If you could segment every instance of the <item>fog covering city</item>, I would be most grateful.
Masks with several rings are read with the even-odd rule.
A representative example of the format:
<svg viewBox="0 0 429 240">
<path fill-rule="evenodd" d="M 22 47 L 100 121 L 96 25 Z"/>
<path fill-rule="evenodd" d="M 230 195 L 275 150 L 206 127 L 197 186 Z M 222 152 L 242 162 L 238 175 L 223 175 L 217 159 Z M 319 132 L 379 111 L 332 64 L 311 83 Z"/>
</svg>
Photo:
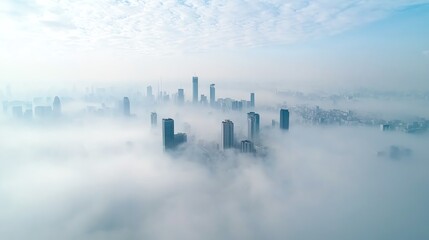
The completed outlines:
<svg viewBox="0 0 429 240">
<path fill-rule="evenodd" d="M 427 226 L 428 209 L 426 205 L 429 200 L 428 145 L 428 93 L 377 93 L 374 99 L 370 91 L 360 90 L 353 93 L 320 93 L 284 92 L 265 89 L 255 90 L 255 107 L 244 106 L 240 109 L 231 109 L 231 105 L 213 106 L 208 103 L 192 103 L 191 84 L 184 86 L 185 103 L 177 103 L 176 89 L 166 90 L 163 98 L 153 89 L 153 98 L 148 98 L 145 86 L 118 89 L 105 86 L 77 87 L 60 95 L 53 92 L 35 93 L 30 91 L 15 97 L 11 86 L 3 86 L 3 108 L 0 127 L 0 232 L 2 239 L 362 239 L 421 239 L 429 237 Z M 238 149 L 220 149 L 222 120 L 229 119 L 234 122 L 234 137 L 236 142 L 248 138 L 247 111 L 260 113 L 260 140 L 255 154 L 243 153 Z M 162 118 L 174 118 L 174 131 L 187 133 L 187 141 L 170 152 L 163 149 Z M 51 106 L 55 96 L 61 100 L 61 113 L 57 116 L 27 116 L 18 114 L 12 108 L 18 105 L 35 107 L 39 105 Z M 249 101 L 249 92 L 216 86 L 216 96 Z M 290 109 L 290 127 L 286 132 L 278 127 L 280 108 Z M 200 78 L 199 93 L 208 95 L 209 83 Z M 130 116 L 124 115 L 123 97 L 130 97 Z M 349 120 L 338 120 L 334 109 L 343 112 Z M 151 126 L 151 112 L 157 112 L 157 126 Z M 318 109 L 314 119 L 304 114 L 310 109 Z M 408 102 L 414 104 L 409 109 L 403 105 Z"/>
</svg>

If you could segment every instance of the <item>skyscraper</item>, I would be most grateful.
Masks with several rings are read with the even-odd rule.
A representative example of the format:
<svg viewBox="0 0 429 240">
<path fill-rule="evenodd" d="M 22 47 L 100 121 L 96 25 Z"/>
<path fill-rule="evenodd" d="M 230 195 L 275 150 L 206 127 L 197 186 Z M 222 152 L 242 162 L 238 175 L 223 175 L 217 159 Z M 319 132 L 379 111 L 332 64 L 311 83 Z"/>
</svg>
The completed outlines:
<svg viewBox="0 0 429 240">
<path fill-rule="evenodd" d="M 250 93 L 250 107 L 253 108 L 255 107 L 255 93 Z"/>
<path fill-rule="evenodd" d="M 183 105 L 184 103 L 184 89 L 178 89 L 177 97 L 177 101 L 179 105 Z"/>
<path fill-rule="evenodd" d="M 229 120 L 226 120 L 222 122 L 222 144 L 221 142 L 222 149 L 228 149 L 233 147 L 234 143 L 234 126 L 233 122 Z"/>
<path fill-rule="evenodd" d="M 215 84 L 210 84 L 210 104 L 212 107 L 215 106 Z"/>
<path fill-rule="evenodd" d="M 193 103 L 198 103 L 198 78 L 199 77 L 195 76 L 192 78 L 193 84 Z"/>
<path fill-rule="evenodd" d="M 252 141 L 247 140 L 243 140 L 242 142 L 241 140 L 241 149 L 240 149 L 242 153 L 253 153 L 254 151 L 254 145 Z"/>
<path fill-rule="evenodd" d="M 162 120 L 162 133 L 164 150 L 169 150 L 173 149 L 175 145 L 174 138 L 174 120 L 170 118 L 168 118 Z"/>
<path fill-rule="evenodd" d="M 53 115 L 56 116 L 60 116 L 61 114 L 61 102 L 58 96 L 55 96 L 53 103 Z"/>
<path fill-rule="evenodd" d="M 280 129 L 288 130 L 289 128 L 289 113 L 288 109 L 281 109 L 280 112 Z"/>
<path fill-rule="evenodd" d="M 250 112 L 247 114 L 248 126 L 248 139 L 253 141 L 257 139 L 259 135 L 259 128 L 260 118 L 259 114 L 258 114 L 254 112 Z"/>
<path fill-rule="evenodd" d="M 130 102 L 128 97 L 124 97 L 123 100 L 123 112 L 125 116 L 130 116 Z"/>
<path fill-rule="evenodd" d="M 153 86 L 148 86 L 147 89 L 147 98 L 152 99 L 153 98 L 152 87 Z"/>
<path fill-rule="evenodd" d="M 157 125 L 157 114 L 156 112 L 152 112 L 151 115 L 151 125 L 152 127 L 156 127 Z"/>
</svg>

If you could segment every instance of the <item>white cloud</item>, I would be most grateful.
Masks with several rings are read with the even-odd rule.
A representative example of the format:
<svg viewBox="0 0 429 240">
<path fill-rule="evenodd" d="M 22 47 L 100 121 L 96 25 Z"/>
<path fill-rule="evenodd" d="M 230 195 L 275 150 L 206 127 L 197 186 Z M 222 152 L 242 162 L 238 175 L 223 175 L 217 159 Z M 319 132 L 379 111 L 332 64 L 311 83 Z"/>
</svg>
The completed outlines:
<svg viewBox="0 0 429 240">
<path fill-rule="evenodd" d="M 9 27 L 0 29 L 1 40 L 19 40 L 60 46 L 83 46 L 91 48 L 102 46 L 130 49 L 142 52 L 198 51 L 202 49 L 240 47 L 251 47 L 262 45 L 291 43 L 304 39 L 333 34 L 379 19 L 400 8 L 427 1 L 327 1 L 288 1 L 266 0 L 253 1 L 247 0 L 232 1 L 220 0 L 205 1 L 195 0 L 182 1 L 168 0 L 164 1 L 124 0 L 75 1 L 63 0 L 57 2 L 36 0 L 21 4 L 11 0 L 1 4 L 0 20 Z"/>
</svg>

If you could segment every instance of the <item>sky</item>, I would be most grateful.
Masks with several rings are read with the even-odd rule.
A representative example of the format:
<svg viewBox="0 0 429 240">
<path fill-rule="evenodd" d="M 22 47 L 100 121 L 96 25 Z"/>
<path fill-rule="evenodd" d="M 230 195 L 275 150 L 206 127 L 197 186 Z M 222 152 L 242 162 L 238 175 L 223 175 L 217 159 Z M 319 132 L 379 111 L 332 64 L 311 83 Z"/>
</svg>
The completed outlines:
<svg viewBox="0 0 429 240">
<path fill-rule="evenodd" d="M 364 87 L 395 90 L 428 88 L 429 66 L 429 1 L 423 0 L 407 1 L 367 1 L 311 0 L 285 1 L 281 0 L 237 1 L 214 0 L 210 1 L 185 1 L 97 0 L 93 1 L 5 0 L 0 2 L 0 82 L 29 88 L 39 84 L 60 85 L 95 82 L 101 83 L 142 82 L 189 83 L 191 75 L 199 75 L 202 80 L 239 84 L 244 83 L 257 87 L 269 81 L 281 89 L 353 88 Z"/>
</svg>

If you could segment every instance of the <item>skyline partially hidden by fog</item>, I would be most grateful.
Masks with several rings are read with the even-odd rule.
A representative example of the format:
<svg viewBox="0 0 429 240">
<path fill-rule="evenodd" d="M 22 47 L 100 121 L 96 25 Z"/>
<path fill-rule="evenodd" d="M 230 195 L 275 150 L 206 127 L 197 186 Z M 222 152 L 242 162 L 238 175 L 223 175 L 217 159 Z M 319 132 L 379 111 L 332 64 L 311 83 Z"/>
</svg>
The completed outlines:
<svg viewBox="0 0 429 240">
<path fill-rule="evenodd" d="M 0 5 L 0 239 L 77 239 L 88 240 L 131 239 L 339 239 L 429 239 L 428 221 L 429 183 L 429 81 L 429 0 L 401 1 L 281 0 L 199 1 L 94 0 L 26 1 L 4 0 Z"/>
</svg>

